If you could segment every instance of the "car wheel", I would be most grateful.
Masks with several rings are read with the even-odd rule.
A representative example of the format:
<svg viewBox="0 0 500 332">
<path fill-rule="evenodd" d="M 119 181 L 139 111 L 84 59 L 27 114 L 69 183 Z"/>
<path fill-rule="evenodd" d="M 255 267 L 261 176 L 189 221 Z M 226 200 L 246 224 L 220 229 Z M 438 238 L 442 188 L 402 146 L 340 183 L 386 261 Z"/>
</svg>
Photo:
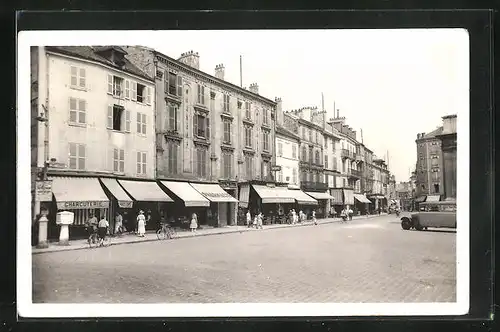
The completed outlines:
<svg viewBox="0 0 500 332">
<path fill-rule="evenodd" d="M 401 226 L 403 230 L 409 230 L 411 227 L 411 223 L 409 219 L 407 218 L 403 218 L 401 222 Z"/>
</svg>

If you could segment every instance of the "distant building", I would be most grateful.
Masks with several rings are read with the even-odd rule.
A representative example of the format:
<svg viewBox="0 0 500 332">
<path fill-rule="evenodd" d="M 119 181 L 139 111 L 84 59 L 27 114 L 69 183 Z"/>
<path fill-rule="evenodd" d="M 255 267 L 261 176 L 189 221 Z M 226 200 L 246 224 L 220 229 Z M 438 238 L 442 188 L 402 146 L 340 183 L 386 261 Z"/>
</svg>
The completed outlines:
<svg viewBox="0 0 500 332">
<path fill-rule="evenodd" d="M 276 181 L 280 183 L 286 183 L 291 188 L 297 189 L 300 187 L 299 172 L 299 154 L 300 138 L 298 135 L 298 121 L 287 114 L 282 114 L 279 110 L 281 107 L 281 99 L 276 99 L 278 103 L 276 134 L 276 163 L 281 169 L 276 172 Z"/>
<path fill-rule="evenodd" d="M 442 159 L 441 140 L 437 137 L 443 132 L 443 127 L 440 127 L 429 133 L 421 133 L 417 134 L 416 144 L 417 148 L 416 181 L 416 195 L 419 197 L 429 195 L 442 195 L 444 192 L 443 188 L 442 163 Z"/>
</svg>

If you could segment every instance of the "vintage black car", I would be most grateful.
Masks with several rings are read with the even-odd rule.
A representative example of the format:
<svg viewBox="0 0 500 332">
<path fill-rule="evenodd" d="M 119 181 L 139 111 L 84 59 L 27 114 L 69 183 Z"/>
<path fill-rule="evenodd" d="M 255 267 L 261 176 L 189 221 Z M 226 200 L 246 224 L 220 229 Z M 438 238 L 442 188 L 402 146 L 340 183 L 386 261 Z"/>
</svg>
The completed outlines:
<svg viewBox="0 0 500 332">
<path fill-rule="evenodd" d="M 457 223 L 456 214 L 456 201 L 453 200 L 447 201 L 425 202 L 419 204 L 420 211 L 411 214 L 411 217 L 405 216 L 401 218 L 401 227 L 405 230 L 415 229 L 420 231 L 429 228 L 427 227 L 436 228 L 456 228 Z"/>
</svg>

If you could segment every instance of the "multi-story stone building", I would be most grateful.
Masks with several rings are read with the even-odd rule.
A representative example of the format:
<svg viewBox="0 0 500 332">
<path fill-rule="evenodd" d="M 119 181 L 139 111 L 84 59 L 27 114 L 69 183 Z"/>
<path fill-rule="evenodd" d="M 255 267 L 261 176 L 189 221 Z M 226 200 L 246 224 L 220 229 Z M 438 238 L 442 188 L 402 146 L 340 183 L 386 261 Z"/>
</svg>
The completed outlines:
<svg viewBox="0 0 500 332">
<path fill-rule="evenodd" d="M 281 111 L 281 99 L 276 98 L 276 102 L 278 103 L 277 108 L 276 144 L 276 163 L 281 169 L 276 174 L 276 181 L 280 183 L 287 183 L 288 187 L 296 189 L 300 188 L 299 173 L 299 154 L 300 138 L 298 135 L 298 120 Z"/>
<path fill-rule="evenodd" d="M 247 89 L 235 85 L 225 80 L 225 69 L 223 65 L 217 65 L 213 75 L 200 71 L 200 55 L 192 51 L 184 53 L 176 60 L 166 55 L 144 47 L 126 47 L 134 62 L 141 68 L 150 69 L 149 75 L 156 80 L 156 138 L 157 176 L 159 180 L 183 182 L 175 185 L 165 186 L 177 197 L 181 208 L 187 202 L 180 197 L 181 188 L 191 185 L 199 188 L 203 187 L 203 193 L 210 201 L 210 208 L 202 207 L 206 213 L 207 222 L 216 225 L 235 224 L 237 220 L 238 205 L 237 198 L 241 201 L 238 207 L 262 210 L 262 198 L 256 190 L 250 191 L 252 184 L 261 185 L 274 182 L 272 167 L 275 163 L 275 121 L 274 116 L 276 102 L 259 95 L 258 85 L 254 83 Z"/>
<path fill-rule="evenodd" d="M 155 92 L 154 81 L 128 60 L 126 51 L 119 47 L 62 46 L 58 47 L 33 47 L 31 53 L 32 101 L 32 182 L 49 179 L 52 193 L 44 199 L 34 198 L 35 205 L 34 214 L 38 213 L 41 205 L 43 209 L 49 211 L 49 237 L 57 237 L 58 233 L 55 221 L 56 211 L 67 210 L 74 213 L 74 221 L 71 234 L 77 236 L 85 221 L 93 214 L 107 217 L 109 221 L 116 210 L 131 217 L 136 211 L 129 208 L 146 207 L 142 189 L 151 188 L 151 197 L 147 201 L 164 202 L 171 200 L 154 182 L 155 168 L 154 96 Z M 126 193 L 122 187 L 128 185 L 129 189 Z"/>
<path fill-rule="evenodd" d="M 443 131 L 443 127 L 440 127 L 429 133 L 419 133 L 416 140 L 417 152 L 416 178 L 417 186 L 416 191 L 417 201 L 421 201 L 425 199 L 426 196 L 432 196 L 432 199 L 439 199 L 439 196 L 443 194 L 442 157 L 441 142 L 438 137 Z"/>
<path fill-rule="evenodd" d="M 443 191 L 445 199 L 456 199 L 457 181 L 457 127 L 456 129 L 457 114 L 442 117 L 443 121 L 443 125 L 441 133 L 435 136 L 441 141 L 442 168 L 443 180 Z"/>
</svg>

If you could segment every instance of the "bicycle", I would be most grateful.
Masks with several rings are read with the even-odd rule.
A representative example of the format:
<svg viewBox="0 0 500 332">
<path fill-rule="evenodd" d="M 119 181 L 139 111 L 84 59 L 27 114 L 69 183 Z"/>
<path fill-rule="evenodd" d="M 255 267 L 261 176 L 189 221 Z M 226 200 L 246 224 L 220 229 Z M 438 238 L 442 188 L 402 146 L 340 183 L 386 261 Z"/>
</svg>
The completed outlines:
<svg viewBox="0 0 500 332">
<path fill-rule="evenodd" d="M 156 233 L 158 240 L 164 240 L 165 238 L 172 239 L 176 234 L 175 230 L 169 225 L 167 224 L 161 224 L 159 229 L 156 232 Z"/>
<path fill-rule="evenodd" d="M 94 230 L 92 234 L 89 235 L 88 242 L 90 248 L 95 248 L 103 246 L 109 246 L 111 240 L 109 236 L 105 236 L 105 238 L 99 238 L 99 236 L 97 232 L 97 230 Z"/>
</svg>

